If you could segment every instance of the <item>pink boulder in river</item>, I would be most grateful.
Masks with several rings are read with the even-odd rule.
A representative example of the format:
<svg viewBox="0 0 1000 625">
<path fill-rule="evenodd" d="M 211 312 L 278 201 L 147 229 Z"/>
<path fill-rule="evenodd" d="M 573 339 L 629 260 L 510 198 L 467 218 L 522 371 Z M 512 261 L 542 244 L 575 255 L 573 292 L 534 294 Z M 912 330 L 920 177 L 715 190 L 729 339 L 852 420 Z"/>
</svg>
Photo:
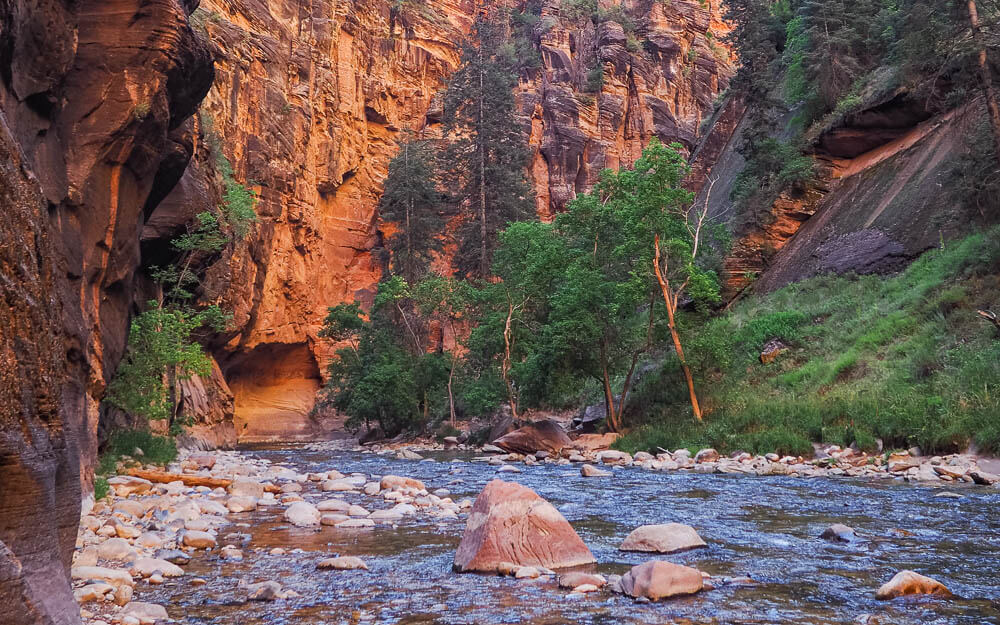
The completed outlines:
<svg viewBox="0 0 1000 625">
<path fill-rule="evenodd" d="M 596 563 L 594 556 L 559 511 L 529 488 L 515 483 L 493 480 L 487 484 L 474 503 L 454 559 L 454 570 L 461 572 L 497 572 L 507 569 L 511 564 L 521 566 L 538 566 L 555 569 Z"/>
</svg>

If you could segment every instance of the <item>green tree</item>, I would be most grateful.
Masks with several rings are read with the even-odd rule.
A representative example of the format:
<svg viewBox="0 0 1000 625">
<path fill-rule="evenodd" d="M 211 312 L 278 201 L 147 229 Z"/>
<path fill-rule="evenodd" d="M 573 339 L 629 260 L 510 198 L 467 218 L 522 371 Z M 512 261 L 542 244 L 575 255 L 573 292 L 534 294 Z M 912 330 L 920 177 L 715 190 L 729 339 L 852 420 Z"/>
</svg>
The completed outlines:
<svg viewBox="0 0 1000 625">
<path fill-rule="evenodd" d="M 465 219 L 458 233 L 459 245 L 455 260 L 459 270 L 467 276 L 488 277 L 496 235 L 509 222 L 527 218 L 532 214 L 533 204 L 525 173 L 528 155 L 525 134 L 516 121 L 516 110 L 513 92 L 517 80 L 516 61 L 507 55 L 507 29 L 502 16 L 494 20 L 480 17 L 462 45 L 461 63 L 450 79 L 444 98 L 446 126 L 451 138 L 443 154 L 449 190 L 456 201 L 470 208 L 474 217 Z"/>
<path fill-rule="evenodd" d="M 204 326 L 219 332 L 225 325 L 227 318 L 218 307 L 213 306 L 196 313 L 182 309 L 167 307 L 156 301 L 149 301 L 147 310 L 133 318 L 130 329 L 127 353 L 108 389 L 106 399 L 112 404 L 128 413 L 150 420 L 167 420 L 172 433 L 179 424 L 177 420 L 177 383 L 196 374 L 204 376 L 211 373 L 211 363 L 200 345 L 191 335 Z"/>
<path fill-rule="evenodd" d="M 620 431 L 639 360 L 653 348 L 663 322 L 661 300 L 667 307 L 666 329 L 670 329 L 678 358 L 688 370 L 673 315 L 682 296 L 706 305 L 719 301 L 719 287 L 714 273 L 703 269 L 697 261 L 708 232 L 705 214 L 692 209 L 691 196 L 680 184 L 688 169 L 676 146 L 667 147 L 654 140 L 631 170 L 605 171 L 593 192 L 579 195 L 551 225 L 534 222 L 513 223 L 501 236 L 493 268 L 500 281 L 481 288 L 493 293 L 469 344 L 499 360 L 514 414 L 518 400 L 527 398 L 535 402 L 549 394 L 566 375 L 591 377 L 603 390 L 609 428 Z M 696 416 L 701 417 L 689 376 L 688 381 Z"/>
<path fill-rule="evenodd" d="M 432 409 L 443 395 L 450 368 L 442 354 L 425 352 L 426 336 L 412 311 L 415 307 L 410 287 L 400 276 L 393 276 L 381 282 L 374 303 L 366 318 L 357 303 L 341 304 L 330 308 L 322 332 L 322 336 L 350 344 L 337 351 L 328 368 L 329 380 L 320 395 L 318 407 L 332 407 L 347 415 L 346 427 L 352 430 L 377 425 L 384 436 L 393 436 L 408 428 L 417 429 L 428 420 Z"/>
<path fill-rule="evenodd" d="M 568 259 L 565 242 L 559 238 L 552 226 L 535 222 L 512 223 L 502 234 L 492 269 L 500 280 L 480 285 L 470 299 L 477 322 L 468 339 L 470 365 L 479 377 L 480 384 L 476 390 L 493 388 L 492 380 L 499 380 L 514 419 L 518 418 L 522 401 L 537 406 L 547 397 L 561 375 L 570 370 L 551 367 L 551 350 L 543 350 L 542 329 L 549 320 L 550 297 L 562 283 Z"/>
<path fill-rule="evenodd" d="M 163 267 L 150 267 L 149 275 L 159 286 L 159 299 L 147 303 L 147 308 L 132 319 L 125 356 L 109 385 L 106 398 L 109 403 L 131 414 L 150 420 L 167 419 L 170 431 L 175 432 L 182 423 L 179 417 L 178 383 L 195 375 L 211 374 L 211 362 L 195 336 L 199 331 L 222 332 L 231 316 L 215 305 L 198 308 L 194 303 L 196 291 L 201 282 L 198 269 L 234 241 L 245 237 L 256 218 L 257 193 L 235 180 L 230 162 L 218 150 L 218 139 L 209 126 L 205 138 L 216 154 L 216 165 L 222 181 L 222 201 L 215 211 L 198 213 L 185 232 L 172 240 L 171 245 L 177 254 L 175 261 Z"/>
<path fill-rule="evenodd" d="M 413 296 L 422 318 L 436 321 L 441 330 L 436 353 L 444 355 L 445 350 L 445 329 L 455 342 L 448 356 L 448 368 L 447 387 L 450 423 L 454 427 L 456 423 L 456 405 L 454 389 L 455 374 L 461 362 L 460 330 L 457 324 L 468 312 L 470 305 L 469 284 L 436 274 L 432 274 L 413 287 Z"/>
<path fill-rule="evenodd" d="M 379 206 L 381 217 L 385 220 L 398 223 L 398 229 L 389 239 L 388 244 L 392 261 L 391 268 L 394 273 L 401 275 L 410 283 L 415 283 L 426 271 L 435 252 L 441 249 L 441 233 L 443 221 L 438 212 L 441 198 L 433 165 L 433 156 L 426 142 L 416 141 L 407 136 L 401 143 L 399 151 L 390 163 L 383 193 Z"/>
</svg>

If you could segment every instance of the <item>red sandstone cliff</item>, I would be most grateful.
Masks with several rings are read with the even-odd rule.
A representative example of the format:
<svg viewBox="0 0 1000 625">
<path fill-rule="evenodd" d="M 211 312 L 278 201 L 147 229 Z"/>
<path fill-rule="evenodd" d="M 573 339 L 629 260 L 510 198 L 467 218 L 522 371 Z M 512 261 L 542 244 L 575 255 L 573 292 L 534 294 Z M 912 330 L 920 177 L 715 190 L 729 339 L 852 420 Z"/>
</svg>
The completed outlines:
<svg viewBox="0 0 1000 625">
<path fill-rule="evenodd" d="M 387 168 L 403 129 L 438 137 L 441 111 L 434 98 L 459 60 L 458 42 L 471 26 L 476 4 L 469 0 L 428 0 L 420 11 L 393 12 L 389 1 L 312 3 L 301 0 L 205 0 L 193 18 L 215 45 L 217 79 L 202 109 L 202 119 L 213 127 L 240 180 L 250 181 L 260 193 L 260 223 L 250 240 L 209 270 L 208 295 L 235 310 L 236 333 L 215 352 L 234 397 L 237 432 L 242 439 L 314 436 L 319 425 L 307 419 L 330 349 L 316 338 L 328 306 L 344 301 L 369 299 L 381 271 L 370 251 L 382 242 L 377 206 Z M 731 75 L 730 56 L 717 42 L 725 31 L 716 1 L 704 6 L 696 0 L 629 0 L 624 4 L 637 29 L 630 38 L 616 21 L 595 24 L 588 18 L 571 20 L 559 13 L 560 0 L 544 0 L 531 38 L 542 68 L 523 74 L 517 90 L 522 122 L 534 149 L 530 170 L 541 216 L 547 217 L 595 181 L 601 169 L 632 162 L 652 136 L 694 147 L 701 121 L 712 114 L 712 103 Z M 198 201 L 198 169 L 194 166 L 164 205 L 185 206 Z M 587 73 L 596 63 L 605 69 L 600 92 L 586 91 Z"/>
<path fill-rule="evenodd" d="M 139 230 L 145 215 L 169 191 L 185 168 L 193 146 L 190 119 L 213 80 L 210 49 L 188 26 L 187 17 L 197 0 L 10 0 L 0 4 L 0 350 L 0 566 L 0 597 L 4 624 L 79 623 L 79 613 L 68 584 L 68 567 L 80 513 L 80 464 L 87 483 L 95 455 L 99 399 L 125 348 L 139 252 Z"/>
</svg>

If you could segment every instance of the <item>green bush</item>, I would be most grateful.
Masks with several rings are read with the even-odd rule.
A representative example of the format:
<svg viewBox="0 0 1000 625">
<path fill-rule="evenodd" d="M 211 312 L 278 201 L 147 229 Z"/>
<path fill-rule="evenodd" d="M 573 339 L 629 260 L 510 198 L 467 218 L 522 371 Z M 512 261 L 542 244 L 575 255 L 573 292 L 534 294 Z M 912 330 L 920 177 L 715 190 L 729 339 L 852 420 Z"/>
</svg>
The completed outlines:
<svg viewBox="0 0 1000 625">
<path fill-rule="evenodd" d="M 94 493 L 95 501 L 98 501 L 104 498 L 109 494 L 110 488 L 107 479 L 103 477 L 97 476 L 94 481 Z"/>
<path fill-rule="evenodd" d="M 585 90 L 590 93 L 600 92 L 603 86 L 604 80 L 604 69 L 603 64 L 598 63 L 587 72 Z"/>
<path fill-rule="evenodd" d="M 175 440 L 170 437 L 157 435 L 145 430 L 121 430 L 113 433 L 107 442 L 103 451 L 98 458 L 98 465 L 95 471 L 96 475 L 101 476 L 113 475 L 117 469 L 117 465 L 123 456 L 130 456 L 144 464 L 151 464 L 164 466 L 176 460 L 178 453 Z M 135 449 L 143 450 L 141 456 L 135 456 Z M 95 480 L 95 490 L 97 485 Z"/>
</svg>

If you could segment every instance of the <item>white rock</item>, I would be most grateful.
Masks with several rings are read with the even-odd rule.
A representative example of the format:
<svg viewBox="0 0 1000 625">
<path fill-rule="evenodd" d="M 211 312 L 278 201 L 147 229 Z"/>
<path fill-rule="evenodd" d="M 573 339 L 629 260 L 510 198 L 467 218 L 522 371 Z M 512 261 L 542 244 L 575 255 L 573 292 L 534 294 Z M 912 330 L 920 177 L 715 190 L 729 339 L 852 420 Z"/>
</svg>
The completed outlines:
<svg viewBox="0 0 1000 625">
<path fill-rule="evenodd" d="M 238 496 L 244 496 L 259 499 L 264 496 L 265 489 L 262 483 L 252 480 L 244 478 L 238 478 L 233 481 L 228 490 L 231 495 Z"/>
<path fill-rule="evenodd" d="M 126 585 L 130 586 L 134 583 L 131 575 L 128 571 L 103 567 L 84 566 L 80 567 L 73 567 L 70 572 L 73 580 L 93 580 L 106 582 L 117 588 Z"/>
<path fill-rule="evenodd" d="M 320 513 L 315 506 L 303 501 L 299 501 L 294 503 L 285 510 L 284 514 L 284 518 L 289 522 L 296 526 L 303 527 L 316 526 L 320 524 Z"/>
<path fill-rule="evenodd" d="M 237 495 L 229 498 L 226 503 L 226 507 L 229 512 L 236 513 L 246 512 L 256 510 L 258 503 L 258 499 L 250 496 L 245 496 Z"/>
<path fill-rule="evenodd" d="M 202 531 L 188 531 L 184 533 L 182 541 L 183 545 L 197 549 L 209 549 L 215 547 L 216 543 L 215 537 L 210 533 Z"/>
<path fill-rule="evenodd" d="M 74 591 L 74 597 L 78 603 L 82 603 L 99 600 L 105 600 L 107 594 L 114 592 L 114 587 L 107 583 L 103 582 L 97 582 L 79 588 Z"/>
<path fill-rule="evenodd" d="M 584 464 L 581 468 L 581 476 L 586 477 L 607 477 L 612 475 L 611 472 L 599 469 L 589 464 Z"/>
<path fill-rule="evenodd" d="M 158 572 L 165 577 L 180 577 L 184 575 L 184 571 L 180 567 L 165 560 L 145 557 L 147 558 L 140 558 L 136 561 L 131 570 L 132 574 L 145 578 L 150 577 Z"/>
<path fill-rule="evenodd" d="M 350 517 L 365 517 L 369 516 L 369 511 L 362 507 L 357 505 L 351 505 L 347 513 Z"/>
<path fill-rule="evenodd" d="M 136 553 L 129 542 L 122 538 L 110 538 L 98 546 L 97 552 L 99 557 L 106 560 L 119 561 L 129 561 L 135 558 Z"/>
<path fill-rule="evenodd" d="M 132 617 L 137 619 L 143 625 L 151 625 L 155 622 L 170 619 L 165 607 L 160 605 L 151 603 L 133 601 L 127 604 L 123 609 L 121 613 L 121 617 Z"/>
<path fill-rule="evenodd" d="M 375 522 L 367 518 L 353 518 L 337 524 L 336 527 L 339 529 L 365 529 L 375 527 Z"/>
<path fill-rule="evenodd" d="M 338 570 L 357 570 L 359 569 L 368 570 L 368 567 L 360 558 L 352 556 L 344 556 L 325 559 L 319 562 L 317 566 L 319 569 Z"/>
</svg>

